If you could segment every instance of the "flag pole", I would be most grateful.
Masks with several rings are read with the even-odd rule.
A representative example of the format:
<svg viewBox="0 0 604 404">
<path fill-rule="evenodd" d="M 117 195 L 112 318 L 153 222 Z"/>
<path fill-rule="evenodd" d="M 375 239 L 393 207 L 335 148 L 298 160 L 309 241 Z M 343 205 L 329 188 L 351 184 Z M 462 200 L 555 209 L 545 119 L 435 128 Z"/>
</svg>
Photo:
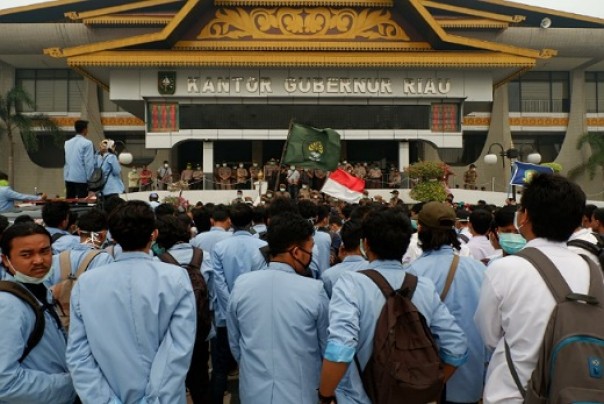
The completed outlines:
<svg viewBox="0 0 604 404">
<path fill-rule="evenodd" d="M 284 144 L 281 157 L 279 161 L 279 171 L 277 174 L 277 179 L 275 182 L 274 192 L 276 193 L 279 187 L 279 180 L 282 166 L 284 165 L 283 162 L 285 156 L 291 133 L 292 128 L 294 123 L 294 118 L 291 118 L 289 124 L 287 136 Z"/>
</svg>

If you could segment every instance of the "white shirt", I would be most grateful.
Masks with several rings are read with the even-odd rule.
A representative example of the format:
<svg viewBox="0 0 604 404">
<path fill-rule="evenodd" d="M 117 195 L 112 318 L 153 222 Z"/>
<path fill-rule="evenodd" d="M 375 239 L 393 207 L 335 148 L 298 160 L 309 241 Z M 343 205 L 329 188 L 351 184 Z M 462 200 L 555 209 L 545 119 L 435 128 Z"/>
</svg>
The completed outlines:
<svg viewBox="0 0 604 404">
<path fill-rule="evenodd" d="M 571 235 L 568 241 L 575 240 L 583 240 L 593 244 L 597 245 L 598 241 L 591 229 L 586 228 L 582 228 Z M 567 247 L 578 254 L 584 255 L 588 257 L 595 263 L 600 266 L 599 258 L 587 250 L 580 247 L 572 246 Z"/>
<path fill-rule="evenodd" d="M 402 262 L 404 266 L 409 265 L 423 254 L 423 250 L 418 244 L 418 232 L 412 234 L 409 246 L 403 257 Z M 463 256 L 472 257 L 470 250 L 466 244 L 462 242 L 461 244 L 461 248 L 457 254 Z"/>
<path fill-rule="evenodd" d="M 481 261 L 495 254 L 495 250 L 488 238 L 484 235 L 476 235 L 470 239 L 466 245 L 470 250 L 472 256 L 477 260 Z"/>
<path fill-rule="evenodd" d="M 544 333 L 555 304 L 554 298 L 537 270 L 525 259 L 512 255 L 492 261 L 488 266 L 482 286 L 478 307 L 474 319 L 486 346 L 495 349 L 488 368 L 483 399 L 484 404 L 499 403 L 503 404 L 522 403 L 523 399 L 513 379 L 505 359 L 504 336 L 511 349 L 511 355 L 520 379 L 525 387 L 536 364 Z M 564 243 L 550 241 L 539 238 L 527 242 L 527 247 L 536 247 L 548 256 L 555 264 L 573 292 L 587 293 L 589 288 L 589 267 L 581 257 L 568 249 Z"/>
</svg>

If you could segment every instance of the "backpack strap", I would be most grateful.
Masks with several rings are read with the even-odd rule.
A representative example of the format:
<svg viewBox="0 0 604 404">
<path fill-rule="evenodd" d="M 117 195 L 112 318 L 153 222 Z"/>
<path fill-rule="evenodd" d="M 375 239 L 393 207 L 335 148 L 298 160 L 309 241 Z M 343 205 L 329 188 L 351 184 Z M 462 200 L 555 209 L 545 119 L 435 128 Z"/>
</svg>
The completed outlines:
<svg viewBox="0 0 604 404">
<path fill-rule="evenodd" d="M 17 297 L 23 301 L 29 306 L 31 307 L 35 315 L 35 321 L 34 328 L 27 341 L 24 351 L 18 361 L 21 363 L 41 340 L 44 334 L 45 326 L 45 320 L 43 310 L 36 298 L 22 286 L 15 282 L 7 281 L 0 281 L 0 291 L 7 292 Z"/>
<path fill-rule="evenodd" d="M 520 392 L 523 398 L 527 397 L 526 396 L 526 391 L 523 386 L 521 382 L 511 356 L 511 350 L 507 342 L 504 337 L 504 344 L 506 361 L 511 374 L 519 392 Z"/>
<path fill-rule="evenodd" d="M 581 255 L 589 266 L 590 270 L 590 283 L 588 295 L 591 297 L 598 300 L 597 304 L 604 305 L 604 281 L 602 278 L 602 272 L 596 263 L 595 263 L 585 255 Z"/>
<path fill-rule="evenodd" d="M 403 296 L 411 300 L 413 296 L 417 286 L 418 280 L 417 276 L 407 272 L 405 275 L 404 280 L 400 289 Z"/>
<path fill-rule="evenodd" d="M 71 275 L 71 271 L 72 269 L 71 267 L 70 250 L 65 250 L 59 254 L 59 264 L 61 273 L 60 276 L 60 280 L 64 280 L 68 279 Z"/>
<path fill-rule="evenodd" d="M 168 252 L 166 251 L 164 252 L 157 257 L 163 262 L 175 265 L 180 266 L 180 263 Z"/>
<path fill-rule="evenodd" d="M 102 252 L 101 250 L 94 250 L 87 253 L 87 254 L 78 267 L 77 271 L 75 275 L 76 279 L 80 277 L 88 268 L 92 260 Z"/>
<path fill-rule="evenodd" d="M 455 254 L 454 254 L 452 262 L 447 276 L 443 291 L 442 292 L 440 296 L 442 302 L 443 301 L 444 301 L 448 293 L 453 281 L 458 265 L 460 259 L 459 255 Z"/>
<path fill-rule="evenodd" d="M 580 248 L 598 257 L 600 253 L 600 247 L 597 245 L 588 241 L 580 239 L 575 239 L 567 242 L 567 246 L 576 247 Z"/>
<path fill-rule="evenodd" d="M 66 235 L 63 233 L 56 233 L 51 236 L 51 244 L 55 242 L 62 237 Z"/>
<path fill-rule="evenodd" d="M 564 302 L 567 296 L 572 293 L 572 291 L 563 277 L 560 273 L 555 265 L 546 255 L 536 248 L 530 247 L 523 249 L 514 255 L 522 257 L 531 263 L 539 273 L 558 304 Z"/>
<path fill-rule="evenodd" d="M 197 247 L 193 247 L 193 255 L 191 260 L 189 264 L 190 268 L 195 269 L 200 269 L 201 267 L 202 262 L 203 258 L 203 251 Z"/>
<path fill-rule="evenodd" d="M 373 269 L 366 270 L 358 271 L 371 279 L 376 285 L 380 290 L 386 299 L 394 293 L 394 290 L 388 282 L 383 276 L 382 274 L 377 271 Z M 404 282 L 403 285 L 404 287 Z"/>
<path fill-rule="evenodd" d="M 469 241 L 469 237 L 467 235 L 463 234 L 458 234 L 458 238 L 464 242 L 464 243 L 468 243 Z"/>
</svg>

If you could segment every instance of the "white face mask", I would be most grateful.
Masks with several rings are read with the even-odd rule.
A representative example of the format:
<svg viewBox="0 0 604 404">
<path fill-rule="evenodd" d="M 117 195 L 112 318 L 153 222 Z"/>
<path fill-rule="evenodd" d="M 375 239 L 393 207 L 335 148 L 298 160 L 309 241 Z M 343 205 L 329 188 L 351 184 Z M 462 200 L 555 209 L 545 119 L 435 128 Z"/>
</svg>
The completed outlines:
<svg viewBox="0 0 604 404">
<path fill-rule="evenodd" d="M 170 166 L 168 164 L 164 164 L 164 167 L 167 168 Z"/>
<path fill-rule="evenodd" d="M 523 225 L 519 225 L 518 220 L 518 211 L 516 211 L 514 215 L 514 219 L 513 222 L 514 226 L 519 233 L 520 233 L 520 229 L 522 226 Z"/>
<path fill-rule="evenodd" d="M 7 259 L 11 269 L 15 272 L 13 276 L 15 280 L 22 283 L 37 284 L 41 284 L 48 279 L 51 275 L 51 270 L 49 269 L 47 273 L 41 278 L 32 277 L 24 274 L 16 270 L 16 269 L 8 258 Z"/>
<path fill-rule="evenodd" d="M 360 249 L 361 255 L 364 259 L 368 259 L 367 254 L 366 256 L 366 251 L 365 251 L 363 239 L 361 239 L 360 242 Z"/>
</svg>

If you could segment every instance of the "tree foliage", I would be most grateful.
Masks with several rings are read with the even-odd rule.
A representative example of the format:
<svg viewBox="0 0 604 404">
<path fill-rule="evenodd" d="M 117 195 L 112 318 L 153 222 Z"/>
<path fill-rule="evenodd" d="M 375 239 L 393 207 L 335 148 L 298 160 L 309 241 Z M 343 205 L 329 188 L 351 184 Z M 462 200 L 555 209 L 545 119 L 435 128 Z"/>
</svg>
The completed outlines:
<svg viewBox="0 0 604 404">
<path fill-rule="evenodd" d="M 34 113 L 24 113 L 23 108 L 34 110 L 36 105 L 30 95 L 20 87 L 14 87 L 5 94 L 0 96 L 0 136 L 6 135 L 8 139 L 8 175 L 10 180 L 13 180 L 14 166 L 14 157 L 15 137 L 19 135 L 27 151 L 37 151 L 38 147 L 38 140 L 37 135 L 40 133 L 45 133 L 51 136 L 57 144 L 61 144 L 64 140 L 64 136 L 55 123 L 47 115 Z"/>
<path fill-rule="evenodd" d="M 570 170 L 568 174 L 570 178 L 575 178 L 582 173 L 587 172 L 589 176 L 589 178 L 593 180 L 598 169 L 604 170 L 604 135 L 597 133 L 584 133 L 579 139 L 577 143 L 577 149 L 579 150 L 586 144 L 591 147 L 591 154 L 588 159 L 583 161 L 577 166 Z"/>
<path fill-rule="evenodd" d="M 443 181 L 446 171 L 446 167 L 444 163 L 440 162 L 424 161 L 420 161 L 409 166 L 406 170 L 409 176 L 415 183 L 410 192 L 410 196 L 414 199 L 421 202 L 436 201 L 445 201 L 447 193 Z"/>
</svg>

